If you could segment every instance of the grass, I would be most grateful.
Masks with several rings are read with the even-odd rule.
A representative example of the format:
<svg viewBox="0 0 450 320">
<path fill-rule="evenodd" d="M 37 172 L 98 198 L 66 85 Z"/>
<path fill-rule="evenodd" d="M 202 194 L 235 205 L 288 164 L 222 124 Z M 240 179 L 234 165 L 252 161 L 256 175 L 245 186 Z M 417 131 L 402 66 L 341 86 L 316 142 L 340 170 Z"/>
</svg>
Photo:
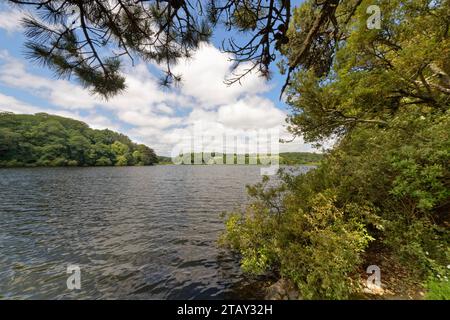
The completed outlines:
<svg viewBox="0 0 450 320">
<path fill-rule="evenodd" d="M 425 295 L 425 299 L 428 300 L 450 300 L 450 281 L 448 281 L 448 279 L 439 280 L 435 279 L 431 279 L 426 285 L 427 291 Z"/>
</svg>

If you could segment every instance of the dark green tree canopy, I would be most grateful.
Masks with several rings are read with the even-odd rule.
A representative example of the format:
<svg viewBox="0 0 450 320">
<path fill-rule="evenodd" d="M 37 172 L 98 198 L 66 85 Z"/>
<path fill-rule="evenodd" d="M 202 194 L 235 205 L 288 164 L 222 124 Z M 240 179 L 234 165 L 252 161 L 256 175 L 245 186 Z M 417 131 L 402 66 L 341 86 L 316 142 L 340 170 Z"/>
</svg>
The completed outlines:
<svg viewBox="0 0 450 320">
<path fill-rule="evenodd" d="M 283 48 L 292 76 L 288 87 L 288 101 L 293 111 L 289 119 L 291 131 L 297 135 L 303 135 L 307 141 L 312 142 L 336 136 L 342 136 L 359 125 L 388 126 L 402 108 L 421 106 L 424 113 L 448 110 L 450 103 L 450 52 L 449 31 L 450 1 L 419 0 L 411 1 L 394 0 L 386 1 L 376 1 L 382 13 L 381 29 L 368 29 L 367 22 L 369 15 L 367 9 L 373 1 L 341 1 L 335 9 L 336 20 L 320 24 L 319 32 L 320 36 L 314 38 L 309 49 L 303 52 L 305 32 L 320 16 L 313 1 L 308 1 L 294 11 L 291 27 L 288 33 L 290 45 Z"/>
<path fill-rule="evenodd" d="M 116 165 L 120 166 L 131 165 L 150 165 L 158 162 L 157 156 L 152 149 L 142 144 L 133 143 L 127 136 L 107 129 L 103 130 L 90 129 L 85 123 L 72 119 L 41 113 L 33 115 L 20 115 L 2 111 L 0 115 L 0 167 L 31 166 L 107 166 Z"/>
<path fill-rule="evenodd" d="M 287 100 L 292 109 L 288 119 L 291 132 L 309 142 L 318 142 L 336 137 L 333 148 L 327 153 L 317 168 L 305 174 L 280 173 L 280 184 L 269 184 L 267 180 L 248 189 L 253 201 L 244 211 L 231 214 L 226 223 L 225 243 L 241 254 L 243 270 L 260 275 L 274 270 L 280 278 L 292 280 L 303 299 L 340 299 L 363 293 L 361 272 L 374 263 L 382 266 L 384 280 L 391 272 L 396 281 L 402 278 L 402 288 L 392 288 L 400 293 L 407 282 L 415 292 L 435 286 L 433 298 L 449 299 L 450 223 L 450 55 L 450 0 L 352 0 L 346 1 L 323 1 L 320 7 L 316 1 L 306 1 L 294 11 L 288 34 L 289 44 L 281 48 L 286 58 L 282 65 L 288 73 Z M 379 27 L 369 29 L 370 5 L 378 5 L 382 15 Z M 407 270 L 406 277 L 397 271 Z"/>
</svg>

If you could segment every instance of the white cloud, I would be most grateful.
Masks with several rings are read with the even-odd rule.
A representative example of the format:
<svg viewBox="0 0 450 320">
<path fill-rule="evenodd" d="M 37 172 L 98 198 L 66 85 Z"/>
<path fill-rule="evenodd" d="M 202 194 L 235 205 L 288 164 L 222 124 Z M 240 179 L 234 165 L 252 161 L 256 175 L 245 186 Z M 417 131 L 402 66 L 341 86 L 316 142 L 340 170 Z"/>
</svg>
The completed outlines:
<svg viewBox="0 0 450 320">
<path fill-rule="evenodd" d="M 78 85 L 73 84 L 68 81 L 57 79 L 52 79 L 32 74 L 27 71 L 24 64 L 19 60 L 9 55 L 8 51 L 2 50 L 0 54 L 0 81 L 8 86 L 28 91 L 32 94 L 44 98 L 49 102 L 56 106 L 71 110 L 84 109 L 89 109 L 94 108 L 97 103 L 95 99 L 89 92 Z"/>
<path fill-rule="evenodd" d="M 8 10 L 4 10 L 0 11 L 0 29 L 4 29 L 5 30 L 9 33 L 20 31 L 22 30 L 21 23 L 21 19 L 25 16 L 25 12 L 21 10 L 17 9 L 6 9 Z M 3 7 L 3 8 L 6 6 L 2 6 L 0 9 Z"/>
<path fill-rule="evenodd" d="M 285 139 L 291 138 L 284 127 L 286 114 L 270 100 L 260 95 L 270 89 L 264 79 L 252 74 L 243 79 L 242 85 L 236 84 L 230 87 L 224 84 L 225 77 L 229 75 L 232 63 L 228 60 L 228 56 L 210 45 L 202 45 L 191 60 L 179 64 L 175 71 L 182 73 L 184 81 L 180 88 L 165 89 L 159 86 L 157 78 L 143 62 L 125 70 L 127 91 L 107 101 L 92 95 L 78 84 L 66 80 L 54 79 L 31 72 L 27 68 L 24 61 L 9 55 L 7 51 L 0 49 L 0 85 L 17 89 L 32 97 L 38 97 L 47 101 L 50 107 L 42 108 L 30 105 L 10 96 L 0 93 L 0 109 L 21 113 L 47 112 L 78 119 L 87 123 L 95 128 L 108 128 L 119 131 L 130 136 L 133 140 L 145 143 L 155 149 L 158 154 L 170 155 L 172 149 L 190 135 L 196 126 L 201 125 L 206 136 L 213 136 L 223 132 L 232 133 L 240 136 L 245 135 L 246 130 L 265 129 L 277 127 Z M 304 144 L 300 139 L 294 144 L 282 145 L 280 150 L 299 151 L 310 150 L 310 146 Z"/>
<path fill-rule="evenodd" d="M 88 90 L 77 84 L 66 80 L 50 78 L 33 74 L 26 70 L 24 62 L 12 56 L 5 50 L 0 50 L 0 82 L 8 86 L 27 91 L 34 95 L 44 98 L 55 106 L 70 110 L 92 109 L 96 107 L 100 107 L 113 110 L 140 110 L 155 109 L 159 112 L 170 113 L 169 109 L 169 105 L 181 105 L 190 106 L 192 102 L 189 97 L 184 96 L 175 90 L 170 91 L 159 86 L 157 77 L 150 73 L 146 65 L 142 63 L 126 70 L 125 74 L 127 87 L 125 92 L 116 96 L 109 100 L 105 100 L 100 97 L 91 94 Z"/>
<path fill-rule="evenodd" d="M 11 96 L 5 95 L 0 92 L 0 111 L 3 111 L 19 113 L 32 113 L 43 112 L 42 109 L 33 106 L 18 100 L 15 98 Z"/>
<path fill-rule="evenodd" d="M 121 120 L 133 125 L 145 127 L 156 128 L 162 129 L 177 125 L 182 122 L 182 118 L 176 117 L 170 117 L 157 115 L 153 113 L 148 112 L 128 111 L 119 111 L 118 116 Z"/>
<path fill-rule="evenodd" d="M 173 108 L 171 108 L 165 104 L 163 103 L 155 105 L 156 112 L 157 111 L 166 114 L 171 115 L 175 112 Z"/>
<path fill-rule="evenodd" d="M 270 100 L 256 96 L 252 96 L 240 100 L 233 104 L 221 106 L 218 111 L 218 121 L 227 126 L 245 129 L 272 128 L 283 123 L 286 116 L 280 109 L 276 108 Z"/>
<path fill-rule="evenodd" d="M 260 94 L 270 89 L 265 80 L 254 73 L 252 73 L 243 78 L 241 84 L 237 83 L 233 85 L 229 86 L 224 83 L 225 79 L 231 75 L 232 67 L 233 63 L 229 60 L 230 56 L 228 54 L 220 52 L 217 48 L 209 44 L 202 44 L 198 51 L 194 53 L 192 58 L 182 62 L 174 68 L 174 72 L 182 75 L 182 92 L 187 95 L 194 97 L 199 103 L 201 107 L 207 108 L 211 108 L 215 106 L 234 102 L 243 95 L 249 95 Z"/>
</svg>

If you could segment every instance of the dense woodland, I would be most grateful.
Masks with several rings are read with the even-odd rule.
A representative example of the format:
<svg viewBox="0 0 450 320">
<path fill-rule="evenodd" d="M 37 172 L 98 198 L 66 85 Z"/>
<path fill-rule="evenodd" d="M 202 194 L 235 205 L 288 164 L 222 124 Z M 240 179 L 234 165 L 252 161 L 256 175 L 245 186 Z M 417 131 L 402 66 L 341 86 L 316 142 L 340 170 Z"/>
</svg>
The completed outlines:
<svg viewBox="0 0 450 320">
<path fill-rule="evenodd" d="M 286 152 L 284 153 L 280 153 L 280 164 L 286 165 L 290 165 L 303 164 L 308 165 L 319 164 L 320 162 L 323 158 L 323 154 L 319 153 L 305 152 Z"/>
<path fill-rule="evenodd" d="M 266 180 L 248 189 L 254 201 L 244 212 L 231 213 L 226 223 L 227 230 L 223 242 L 241 254 L 243 269 L 254 274 L 274 273 L 293 283 L 303 299 L 342 299 L 361 295 L 367 279 L 366 268 L 372 264 L 380 267 L 383 290 L 389 290 L 395 297 L 423 299 L 422 291 L 427 299 L 450 299 L 450 112 L 450 5 L 449 1 L 391 0 L 386 1 L 338 1 L 333 20 L 317 20 L 326 10 L 314 1 L 306 1 L 293 11 L 293 19 L 288 32 L 289 44 L 282 48 L 287 64 L 280 64 L 287 69 L 310 54 L 310 59 L 303 60 L 297 68 L 291 69 L 291 80 L 287 88 L 288 100 L 292 110 L 288 120 L 291 132 L 304 138 L 306 142 L 319 143 L 328 139 L 336 139 L 336 144 L 317 168 L 304 175 L 295 176 L 281 173 L 282 183 L 275 187 Z M 381 7 L 382 17 L 380 29 L 368 29 L 366 9 L 375 2 Z M 314 21 L 321 21 L 311 47 L 305 52 L 305 39 L 310 36 Z"/>
<path fill-rule="evenodd" d="M 110 130 L 93 130 L 86 124 L 80 121 L 44 113 L 40 113 L 33 115 L 21 115 L 9 113 L 0 113 L 0 167 L 30 166 L 106 166 L 151 165 L 158 161 L 154 151 L 145 145 L 133 143 L 127 136 Z"/>
</svg>

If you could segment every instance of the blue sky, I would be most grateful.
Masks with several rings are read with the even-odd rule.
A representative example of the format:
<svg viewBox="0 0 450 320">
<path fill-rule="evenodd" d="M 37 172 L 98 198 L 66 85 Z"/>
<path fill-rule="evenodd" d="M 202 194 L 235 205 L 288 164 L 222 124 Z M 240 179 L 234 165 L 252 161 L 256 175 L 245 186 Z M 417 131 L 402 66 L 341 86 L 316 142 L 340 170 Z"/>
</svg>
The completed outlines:
<svg viewBox="0 0 450 320">
<path fill-rule="evenodd" d="M 222 40 L 230 34 L 222 29 L 215 30 L 211 43 L 202 45 L 190 61 L 182 61 L 175 67 L 175 71 L 181 74 L 184 80 L 179 88 L 166 89 L 159 86 L 159 66 L 141 62 L 136 63 L 134 67 L 130 65 L 125 68 L 127 89 L 125 93 L 110 100 L 106 101 L 92 95 L 75 81 L 56 79 L 50 71 L 24 59 L 23 48 L 24 38 L 19 22 L 23 13 L 2 4 L 0 8 L 0 110 L 21 113 L 47 112 L 82 120 L 94 128 L 102 129 L 107 128 L 121 132 L 138 142 L 144 143 L 155 149 L 158 154 L 167 155 L 198 125 L 210 136 L 223 132 L 239 135 L 252 130 L 279 128 L 282 138 L 288 139 L 290 135 L 285 130 L 285 118 L 288 112 L 288 107 L 278 99 L 284 77 L 279 74 L 275 65 L 272 66 L 273 76 L 269 82 L 255 74 L 247 76 L 240 85 L 226 86 L 223 82 L 232 69 L 227 55 L 219 50 Z M 303 143 L 301 138 L 292 143 L 280 145 L 280 151 L 309 151 L 312 147 Z"/>
</svg>

